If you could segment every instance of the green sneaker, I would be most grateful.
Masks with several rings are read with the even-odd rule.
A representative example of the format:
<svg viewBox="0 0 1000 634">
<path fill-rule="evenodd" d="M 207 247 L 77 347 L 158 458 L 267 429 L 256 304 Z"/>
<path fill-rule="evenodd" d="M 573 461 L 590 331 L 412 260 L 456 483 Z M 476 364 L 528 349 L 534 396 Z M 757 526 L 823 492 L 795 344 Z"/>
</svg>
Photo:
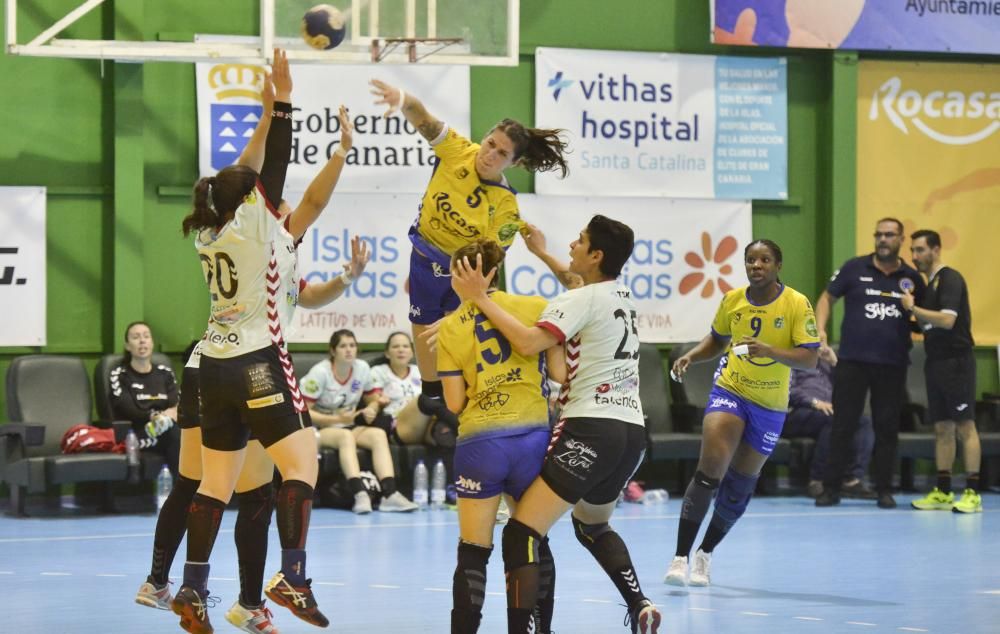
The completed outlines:
<svg viewBox="0 0 1000 634">
<path fill-rule="evenodd" d="M 952 511 L 959 513 L 978 513 L 982 512 L 981 496 L 976 491 L 966 488 L 959 501 L 954 504 Z"/>
<path fill-rule="evenodd" d="M 945 494 L 936 487 L 928 494 L 923 498 L 911 502 L 912 507 L 918 510 L 952 510 L 954 506 L 954 494 L 950 492 Z"/>
</svg>

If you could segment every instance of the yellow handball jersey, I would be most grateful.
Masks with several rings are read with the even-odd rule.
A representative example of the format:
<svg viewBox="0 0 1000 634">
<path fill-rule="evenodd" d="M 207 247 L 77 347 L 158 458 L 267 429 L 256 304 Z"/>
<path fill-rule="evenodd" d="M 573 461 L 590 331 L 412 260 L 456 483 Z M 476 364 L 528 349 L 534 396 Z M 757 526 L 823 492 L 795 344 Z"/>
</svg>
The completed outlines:
<svg viewBox="0 0 1000 634">
<path fill-rule="evenodd" d="M 509 247 L 524 224 L 520 218 L 515 191 L 504 183 L 480 180 L 475 168 L 475 158 L 480 146 L 447 127 L 441 140 L 432 145 L 438 160 L 421 203 L 418 225 L 419 234 L 434 246 L 451 255 L 459 248 L 478 238 L 491 238 L 505 248 Z"/>
<path fill-rule="evenodd" d="M 514 351 L 510 343 L 472 303 L 466 302 L 444 320 L 438 333 L 438 373 L 443 376 L 462 376 L 466 384 L 467 403 L 459 418 L 459 440 L 490 432 L 502 434 L 548 425 L 547 381 L 544 370 L 544 352 L 537 356 L 523 356 Z M 492 291 L 491 299 L 526 326 L 533 326 L 548 303 L 541 297 L 516 296 L 500 291 Z"/>
<path fill-rule="evenodd" d="M 717 385 L 762 407 L 777 411 L 785 411 L 787 407 L 791 367 L 769 358 L 737 356 L 732 352 L 733 344 L 747 335 L 775 348 L 819 347 L 818 332 L 813 308 L 806 296 L 784 285 L 777 298 L 766 305 L 755 305 L 747 297 L 748 286 L 731 290 L 724 296 L 712 325 L 713 336 L 731 339 L 725 358 L 716 381 Z"/>
</svg>

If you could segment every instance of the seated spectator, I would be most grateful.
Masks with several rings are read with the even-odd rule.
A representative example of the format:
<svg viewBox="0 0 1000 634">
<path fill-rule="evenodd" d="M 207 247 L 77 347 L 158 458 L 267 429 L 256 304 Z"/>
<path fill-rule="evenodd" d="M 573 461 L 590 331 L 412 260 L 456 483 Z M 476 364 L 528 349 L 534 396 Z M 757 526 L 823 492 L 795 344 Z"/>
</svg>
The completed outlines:
<svg viewBox="0 0 1000 634">
<path fill-rule="evenodd" d="M 382 393 L 382 413 L 390 419 L 388 432 L 390 439 L 398 444 L 414 444 L 422 442 L 432 417 L 421 412 L 415 405 L 415 401 L 421 392 L 421 376 L 418 366 L 413 362 L 414 358 L 412 339 L 408 333 L 400 331 L 390 334 L 386 342 L 383 357 L 373 362 L 371 369 L 374 385 Z"/>
<path fill-rule="evenodd" d="M 417 506 L 396 489 L 394 470 L 385 427 L 378 425 L 380 411 L 384 403 L 388 403 L 376 389 L 369 364 L 357 358 L 357 343 L 355 335 L 349 330 L 336 330 L 330 340 L 330 358 L 315 365 L 301 382 L 302 392 L 308 402 L 312 420 L 317 429 L 320 447 L 338 449 L 341 469 L 355 498 L 353 510 L 357 515 L 372 512 L 372 503 L 361 479 L 356 449 L 360 447 L 371 450 L 375 474 L 379 479 L 383 497 L 379 510 L 389 512 L 407 512 L 416 510 Z"/>
<path fill-rule="evenodd" d="M 818 366 L 811 370 L 792 369 L 789 398 L 790 411 L 787 416 L 781 435 L 788 438 L 809 437 L 817 440 L 811 463 L 808 490 L 809 497 L 816 498 L 823 492 L 823 477 L 830 449 L 830 437 L 833 420 L 832 394 L 833 390 L 833 369 L 837 363 L 837 355 L 831 347 L 825 344 L 820 347 Z M 847 497 L 875 499 L 875 493 L 864 485 L 864 481 L 874 444 L 874 434 L 871 418 L 862 414 L 854 439 L 854 460 L 844 478 L 842 493 Z"/>
<path fill-rule="evenodd" d="M 141 452 L 160 454 L 174 477 L 177 478 L 180 446 L 180 433 L 175 424 L 179 394 L 176 379 L 172 369 L 164 365 L 153 365 L 152 360 L 154 341 L 149 325 L 143 322 L 133 322 L 126 328 L 124 356 L 122 363 L 111 371 L 110 378 L 112 409 L 115 419 L 131 421 Z"/>
</svg>

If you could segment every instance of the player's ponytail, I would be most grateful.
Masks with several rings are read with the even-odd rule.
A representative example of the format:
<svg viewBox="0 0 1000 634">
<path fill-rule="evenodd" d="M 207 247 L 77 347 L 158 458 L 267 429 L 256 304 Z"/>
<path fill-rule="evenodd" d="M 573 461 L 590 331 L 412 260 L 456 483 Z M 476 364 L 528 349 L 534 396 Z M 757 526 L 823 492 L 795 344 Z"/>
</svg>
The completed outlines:
<svg viewBox="0 0 1000 634">
<path fill-rule="evenodd" d="M 505 257 L 505 252 L 502 247 L 492 239 L 480 238 L 459 248 L 452 256 L 452 267 L 463 258 L 467 258 L 471 265 L 475 267 L 477 254 L 482 257 L 482 274 L 486 275 L 494 268 L 499 267 Z M 495 275 L 490 284 L 491 287 L 497 287 L 499 275 Z"/>
<path fill-rule="evenodd" d="M 245 197 L 251 192 L 257 181 L 257 173 L 251 168 L 240 165 L 223 168 L 216 176 L 201 178 L 195 184 L 193 194 L 193 211 L 182 220 L 182 230 L 185 237 L 193 231 L 198 231 L 208 228 L 219 229 L 229 221 Z"/>
<path fill-rule="evenodd" d="M 514 159 L 518 165 L 531 172 L 543 172 L 560 170 L 560 177 L 565 177 L 568 172 L 568 166 L 564 157 L 568 143 L 561 138 L 562 129 L 545 129 L 529 128 L 512 119 L 504 119 L 495 126 L 494 130 L 499 130 L 505 133 L 511 140 L 514 146 Z"/>
</svg>

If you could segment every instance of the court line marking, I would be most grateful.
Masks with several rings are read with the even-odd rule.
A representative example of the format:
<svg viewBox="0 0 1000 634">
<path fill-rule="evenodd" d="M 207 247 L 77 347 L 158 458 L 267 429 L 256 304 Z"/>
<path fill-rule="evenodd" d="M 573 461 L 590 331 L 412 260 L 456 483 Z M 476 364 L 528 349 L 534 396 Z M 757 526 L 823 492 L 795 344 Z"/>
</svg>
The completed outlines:
<svg viewBox="0 0 1000 634">
<path fill-rule="evenodd" d="M 748 611 L 740 611 L 739 614 L 751 616 L 771 616 L 769 615 L 771 614 L 767 613 Z"/>
<path fill-rule="evenodd" d="M 450 588 L 430 588 L 426 587 L 422 589 L 425 591 L 434 592 L 450 592 L 453 590 Z"/>
<path fill-rule="evenodd" d="M 846 621 L 845 623 L 851 625 L 865 626 L 872 627 L 877 627 L 877 624 L 873 623 L 865 622 L 850 621 Z"/>
<path fill-rule="evenodd" d="M 127 575 L 123 574 L 103 573 L 99 573 L 95 576 L 100 577 L 109 577 L 120 578 L 127 577 Z"/>
<path fill-rule="evenodd" d="M 688 607 L 688 610 L 694 611 L 709 612 L 713 612 L 718 610 L 711 608 L 692 607 Z"/>
<path fill-rule="evenodd" d="M 209 577 L 208 580 L 213 581 L 221 581 L 230 582 L 237 581 L 237 579 L 235 578 L 219 577 Z"/>
<path fill-rule="evenodd" d="M 72 576 L 72 573 L 66 572 L 41 572 L 40 574 L 43 576 Z"/>
<path fill-rule="evenodd" d="M 397 585 L 379 584 L 369 584 L 369 587 L 373 588 L 386 589 L 398 589 L 401 587 Z"/>
<path fill-rule="evenodd" d="M 900 627 L 896 628 L 901 631 L 918 632 L 929 632 L 929 629 L 900 626 Z"/>
<path fill-rule="evenodd" d="M 983 591 L 979 592 L 982 594 L 993 595 L 1000 595 L 1000 590 L 985 590 L 987 591 Z"/>
<path fill-rule="evenodd" d="M 585 598 L 581 600 L 584 602 L 590 603 L 609 604 L 614 603 L 614 601 L 599 599 L 595 599 Z"/>
<path fill-rule="evenodd" d="M 794 616 L 793 619 L 808 621 L 824 621 L 822 620 L 824 619 L 815 617 L 799 616 Z"/>
<path fill-rule="evenodd" d="M 316 585 L 339 586 L 346 586 L 347 584 L 343 582 L 318 581 L 313 581 Z"/>
<path fill-rule="evenodd" d="M 0 571 L 0 575 L 13 575 L 15 574 L 14 571 Z"/>
</svg>

